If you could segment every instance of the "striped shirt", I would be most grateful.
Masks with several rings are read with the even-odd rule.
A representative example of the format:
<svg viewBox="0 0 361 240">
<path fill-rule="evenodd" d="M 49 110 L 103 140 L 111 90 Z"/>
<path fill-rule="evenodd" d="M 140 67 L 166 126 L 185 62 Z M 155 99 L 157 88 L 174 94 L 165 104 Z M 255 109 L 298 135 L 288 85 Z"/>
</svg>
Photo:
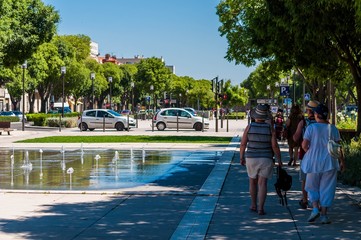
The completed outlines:
<svg viewBox="0 0 361 240">
<path fill-rule="evenodd" d="M 270 124 L 263 122 L 265 123 L 259 122 L 252 122 L 250 125 L 247 137 L 248 137 L 248 140 L 246 153 L 246 157 L 251 158 L 268 158 L 272 159 L 273 157 L 272 140 L 272 135 L 271 128 Z"/>
</svg>

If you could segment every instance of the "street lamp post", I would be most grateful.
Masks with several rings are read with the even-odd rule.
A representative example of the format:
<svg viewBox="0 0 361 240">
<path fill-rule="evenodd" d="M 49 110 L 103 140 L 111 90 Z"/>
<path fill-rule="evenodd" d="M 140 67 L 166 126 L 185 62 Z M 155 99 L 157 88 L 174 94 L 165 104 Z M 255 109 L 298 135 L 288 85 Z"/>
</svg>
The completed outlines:
<svg viewBox="0 0 361 240">
<path fill-rule="evenodd" d="M 131 82 L 132 93 L 131 94 L 131 102 L 132 106 L 131 110 L 133 113 L 133 115 L 135 110 L 134 105 L 134 82 Z"/>
<path fill-rule="evenodd" d="M 21 66 L 23 70 L 22 85 L 23 90 L 22 94 L 23 96 L 22 109 L 23 113 L 22 122 L 22 131 L 26 130 L 25 129 L 25 71 L 27 67 L 27 61 L 26 61 L 21 65 L 23 66 Z"/>
<path fill-rule="evenodd" d="M 112 77 L 108 77 L 108 80 L 110 84 L 110 102 L 109 100 L 110 104 L 110 108 L 112 111 Z"/>
<path fill-rule="evenodd" d="M 90 77 L 92 81 L 92 104 L 91 108 L 94 109 L 94 84 L 95 74 L 96 73 L 92 72 L 90 73 Z"/>
<path fill-rule="evenodd" d="M 65 92 L 64 88 L 65 90 L 65 84 L 64 77 L 65 79 L 66 67 L 64 66 L 62 66 L 61 69 L 62 86 L 62 118 L 64 118 L 64 106 L 65 94 L 64 90 Z"/>
<path fill-rule="evenodd" d="M 152 124 L 152 133 L 154 130 L 154 123 L 153 118 L 151 118 Z M 151 92 L 155 93 L 154 92 L 154 86 L 152 85 L 150 85 L 150 88 Z M 153 97 L 153 104 L 155 100 Z M 150 106 L 150 101 L 149 104 Z"/>
<path fill-rule="evenodd" d="M 274 92 L 273 90 L 272 97 L 273 102 L 274 101 L 277 89 L 279 88 L 279 82 L 275 82 L 275 86 L 276 90 Z M 277 102 L 276 100 L 277 106 L 277 108 L 279 103 L 278 102 L 278 97 L 276 98 Z"/>
</svg>

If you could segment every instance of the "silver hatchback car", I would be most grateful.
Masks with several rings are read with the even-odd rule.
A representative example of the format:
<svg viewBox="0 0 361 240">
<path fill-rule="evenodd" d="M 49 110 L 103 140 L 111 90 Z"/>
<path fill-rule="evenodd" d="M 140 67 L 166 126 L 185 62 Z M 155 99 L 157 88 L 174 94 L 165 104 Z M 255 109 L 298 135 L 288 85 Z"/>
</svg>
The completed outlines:
<svg viewBox="0 0 361 240">
<path fill-rule="evenodd" d="M 181 108 L 165 108 L 160 111 L 154 116 L 153 121 L 158 130 L 162 132 L 165 128 L 169 128 L 190 129 L 194 129 L 197 131 L 202 131 L 202 129 L 209 129 L 209 118 L 203 118 L 198 116 L 194 116 L 193 114 L 186 110 Z"/>
<path fill-rule="evenodd" d="M 106 109 L 93 109 L 91 110 L 85 110 L 82 115 L 77 121 L 77 125 L 82 131 L 86 131 L 88 129 L 92 131 L 97 128 L 102 129 L 103 127 L 107 129 L 115 129 L 119 131 L 127 130 L 136 125 L 135 119 L 129 117 L 129 124 L 128 121 L 128 116 L 124 116 L 112 110 Z"/>
</svg>

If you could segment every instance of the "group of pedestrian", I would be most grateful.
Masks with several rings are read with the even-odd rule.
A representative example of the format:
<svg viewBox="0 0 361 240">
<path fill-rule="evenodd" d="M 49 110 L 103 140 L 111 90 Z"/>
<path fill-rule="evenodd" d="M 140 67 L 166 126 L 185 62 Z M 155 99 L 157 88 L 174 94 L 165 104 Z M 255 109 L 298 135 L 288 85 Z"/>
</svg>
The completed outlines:
<svg viewBox="0 0 361 240">
<path fill-rule="evenodd" d="M 287 120 L 283 129 L 277 128 L 277 124 L 282 120 L 276 118 L 283 118 L 282 111 L 278 111 L 275 119 L 273 119 L 269 106 L 265 104 L 260 104 L 249 113 L 253 121 L 249 123 L 245 130 L 241 140 L 240 149 L 240 160 L 241 164 L 246 166 L 249 179 L 249 191 L 251 199 L 250 211 L 258 212 L 259 216 L 265 214 L 264 206 L 267 195 L 267 181 L 272 177 L 274 164 L 276 159 L 279 166 L 283 165 L 281 158 L 280 149 L 277 141 L 283 138 L 279 135 L 285 132 L 289 148 L 290 160 L 287 165 L 297 166 L 297 161 L 300 160 L 300 178 L 302 189 L 302 198 L 299 202 L 301 208 L 308 209 L 308 202 L 312 202 L 312 211 L 307 221 L 313 222 L 320 217 L 321 223 L 326 224 L 331 222 L 327 214 L 327 210 L 331 206 L 335 196 L 337 179 L 337 170 L 345 170 L 345 163 L 342 148 L 340 151 L 340 157 L 337 159 L 328 152 L 327 147 L 329 139 L 333 139 L 335 142 L 339 143 L 341 139 L 338 129 L 328 121 L 329 113 L 328 109 L 325 105 L 315 101 L 309 101 L 306 107 L 306 117 L 304 117 L 299 106 L 295 105 L 291 108 L 290 115 Z"/>
</svg>

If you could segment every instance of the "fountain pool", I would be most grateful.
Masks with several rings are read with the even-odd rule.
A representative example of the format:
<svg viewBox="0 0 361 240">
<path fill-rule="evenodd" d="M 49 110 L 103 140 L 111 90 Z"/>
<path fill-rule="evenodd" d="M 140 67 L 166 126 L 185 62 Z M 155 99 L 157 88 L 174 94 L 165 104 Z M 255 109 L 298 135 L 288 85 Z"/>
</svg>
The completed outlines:
<svg viewBox="0 0 361 240">
<path fill-rule="evenodd" d="M 62 147 L 57 150 L 31 149 L 18 149 L 0 150 L 0 188 L 12 190 L 100 190 L 126 188 L 139 186 L 156 181 L 178 171 L 186 171 L 180 164 L 185 162 L 200 163 L 215 163 L 222 153 L 218 151 L 194 151 L 175 150 L 167 151 L 136 149 L 123 150 L 109 149 L 86 149 L 68 150 Z"/>
</svg>

